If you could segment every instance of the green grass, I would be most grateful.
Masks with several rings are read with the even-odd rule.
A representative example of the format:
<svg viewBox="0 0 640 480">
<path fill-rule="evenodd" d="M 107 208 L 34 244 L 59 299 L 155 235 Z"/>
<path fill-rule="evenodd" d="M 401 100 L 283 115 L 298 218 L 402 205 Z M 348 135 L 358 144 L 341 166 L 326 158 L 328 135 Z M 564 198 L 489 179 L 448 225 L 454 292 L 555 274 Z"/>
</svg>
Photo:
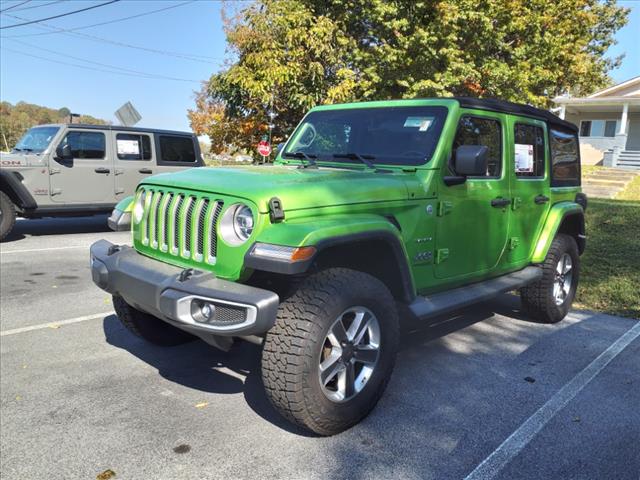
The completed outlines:
<svg viewBox="0 0 640 480">
<path fill-rule="evenodd" d="M 616 196 L 616 199 L 623 200 L 631 200 L 640 201 L 640 175 L 637 175 L 625 189 Z"/>
<path fill-rule="evenodd" d="M 582 258 L 580 283 L 575 306 L 577 307 L 640 319 L 640 201 L 594 200 L 590 200 L 586 215 L 587 248 Z M 635 198 L 640 200 L 640 195 Z"/>
</svg>

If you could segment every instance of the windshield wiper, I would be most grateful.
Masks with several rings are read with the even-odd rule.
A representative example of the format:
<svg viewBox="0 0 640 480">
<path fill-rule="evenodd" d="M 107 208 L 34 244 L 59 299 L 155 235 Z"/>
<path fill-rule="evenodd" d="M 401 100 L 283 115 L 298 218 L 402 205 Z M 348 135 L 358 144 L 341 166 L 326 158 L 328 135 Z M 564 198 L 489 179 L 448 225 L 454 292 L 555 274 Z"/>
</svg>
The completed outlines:
<svg viewBox="0 0 640 480">
<path fill-rule="evenodd" d="M 301 166 L 305 168 L 312 166 L 317 168 L 316 159 L 318 155 L 311 154 L 307 154 L 298 150 L 297 152 L 288 152 L 281 155 L 286 158 L 306 159 L 309 163 Z"/>
<path fill-rule="evenodd" d="M 332 154 L 334 158 L 343 158 L 355 160 L 358 160 L 365 164 L 368 168 L 372 169 L 377 170 L 376 166 L 369 160 L 374 160 L 376 157 L 372 155 L 363 155 L 351 152 L 349 153 Z"/>
</svg>

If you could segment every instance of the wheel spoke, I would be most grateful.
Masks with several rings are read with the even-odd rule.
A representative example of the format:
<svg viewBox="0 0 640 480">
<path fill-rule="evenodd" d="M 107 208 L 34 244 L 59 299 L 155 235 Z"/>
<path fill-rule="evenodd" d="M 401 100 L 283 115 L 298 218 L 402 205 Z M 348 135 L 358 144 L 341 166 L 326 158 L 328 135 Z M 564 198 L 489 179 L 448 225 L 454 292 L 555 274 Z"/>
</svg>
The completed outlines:
<svg viewBox="0 0 640 480">
<path fill-rule="evenodd" d="M 565 275 L 571 270 L 572 266 L 571 258 L 569 256 L 565 256 L 564 260 L 563 273 Z"/>
<path fill-rule="evenodd" d="M 563 298 L 565 298 L 568 296 L 570 288 L 570 282 L 566 281 L 565 282 L 562 287 L 563 293 Z"/>
<path fill-rule="evenodd" d="M 357 346 L 354 351 L 354 356 L 356 361 L 367 364 L 373 364 L 376 362 L 378 354 L 378 349 L 374 347 L 370 346 Z"/>
<path fill-rule="evenodd" d="M 338 388 L 339 392 L 343 394 L 343 398 L 348 398 L 352 396 L 355 390 L 355 371 L 353 363 L 348 363 L 344 369 L 340 371 L 338 379 Z"/>
<path fill-rule="evenodd" d="M 340 370 L 341 365 L 338 361 L 340 357 L 340 354 L 336 352 L 332 352 L 320 365 L 320 378 L 322 385 L 326 386 L 327 383 L 331 381 Z"/>
<path fill-rule="evenodd" d="M 336 347 L 340 347 L 342 343 L 347 342 L 348 340 L 347 333 L 345 329 L 341 319 L 335 322 L 328 336 L 328 338 L 332 345 Z"/>
<path fill-rule="evenodd" d="M 560 275 L 563 273 L 563 266 L 564 258 L 562 257 L 558 262 L 556 269 L 557 274 Z"/>
<path fill-rule="evenodd" d="M 352 341 L 354 340 L 362 325 L 365 318 L 365 311 L 356 311 L 354 318 L 349 327 L 347 331 L 347 335 L 348 339 Z"/>
</svg>

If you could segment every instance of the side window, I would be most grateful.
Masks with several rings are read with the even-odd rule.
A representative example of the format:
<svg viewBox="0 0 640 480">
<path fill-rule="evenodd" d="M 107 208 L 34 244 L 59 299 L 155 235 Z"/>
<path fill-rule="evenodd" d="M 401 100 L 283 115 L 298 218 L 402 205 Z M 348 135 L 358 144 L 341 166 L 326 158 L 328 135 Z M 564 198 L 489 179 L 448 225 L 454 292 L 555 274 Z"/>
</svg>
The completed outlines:
<svg viewBox="0 0 640 480">
<path fill-rule="evenodd" d="M 76 159 L 103 159 L 105 156 L 105 135 L 100 132 L 78 131 L 70 131 L 63 140 L 62 144 L 70 146 L 73 158 Z"/>
<path fill-rule="evenodd" d="M 492 119 L 468 116 L 464 116 L 460 119 L 453 145 L 453 151 L 463 145 L 483 145 L 488 147 L 488 165 L 485 177 L 500 178 L 502 167 L 502 140 L 501 125 L 499 121 Z"/>
<path fill-rule="evenodd" d="M 149 135 L 135 134 L 130 134 L 118 133 L 116 136 L 116 145 L 117 157 L 121 160 L 147 160 L 151 159 L 151 143 Z"/>
<path fill-rule="evenodd" d="M 549 133 L 551 157 L 551 186 L 576 186 L 580 185 L 580 162 L 578 140 L 576 133 L 557 127 L 552 127 Z"/>
<path fill-rule="evenodd" d="M 532 125 L 522 124 L 516 124 L 514 128 L 514 137 L 515 141 L 514 152 L 514 169 L 517 177 L 544 177 L 544 172 L 545 158 L 544 131 L 541 127 Z"/>
<path fill-rule="evenodd" d="M 165 162 L 194 163 L 196 162 L 196 155 L 193 140 L 191 137 L 183 136 L 159 135 L 160 153 L 160 159 Z"/>
</svg>

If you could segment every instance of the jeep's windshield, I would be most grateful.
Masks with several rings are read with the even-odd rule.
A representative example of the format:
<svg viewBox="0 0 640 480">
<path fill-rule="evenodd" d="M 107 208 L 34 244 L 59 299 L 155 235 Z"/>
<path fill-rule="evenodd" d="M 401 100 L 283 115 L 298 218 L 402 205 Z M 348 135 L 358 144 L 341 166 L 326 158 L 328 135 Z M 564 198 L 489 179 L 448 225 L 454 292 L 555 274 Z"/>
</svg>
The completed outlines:
<svg viewBox="0 0 640 480">
<path fill-rule="evenodd" d="M 282 155 L 285 158 L 313 157 L 320 161 L 360 163 L 358 157 L 367 159 L 375 164 L 398 165 L 422 165 L 430 160 L 439 139 L 447 113 L 446 107 L 434 106 L 409 106 L 405 107 L 382 107 L 354 108 L 338 110 L 322 110 L 309 113 L 293 134 Z"/>
<path fill-rule="evenodd" d="M 36 153 L 41 153 L 48 147 L 56 133 L 57 133 L 60 127 L 51 127 L 36 127 L 29 129 L 19 141 L 14 148 L 14 151 L 20 151 Z"/>
</svg>

